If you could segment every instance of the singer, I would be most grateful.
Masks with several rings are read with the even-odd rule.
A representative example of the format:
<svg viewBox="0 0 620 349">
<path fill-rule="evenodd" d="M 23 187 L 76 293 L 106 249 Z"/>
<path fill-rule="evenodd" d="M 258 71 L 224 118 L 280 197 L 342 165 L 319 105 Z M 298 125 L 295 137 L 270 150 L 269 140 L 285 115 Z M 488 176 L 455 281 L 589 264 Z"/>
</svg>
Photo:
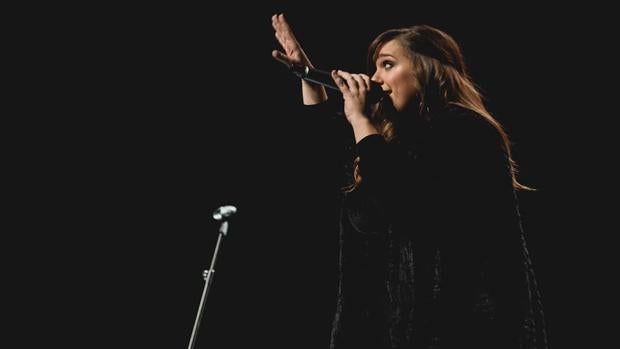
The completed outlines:
<svg viewBox="0 0 620 349">
<path fill-rule="evenodd" d="M 333 70 L 330 75 L 343 97 L 329 100 L 324 85 L 301 79 L 304 121 L 319 120 L 323 114 L 343 111 L 354 151 L 350 157 L 349 182 L 341 189 L 342 199 L 338 263 L 339 279 L 330 344 L 331 349 L 442 348 L 547 349 L 547 341 L 542 304 L 519 215 L 518 192 L 535 190 L 518 181 L 508 136 L 500 124 L 486 108 L 481 95 L 468 73 L 460 47 L 450 35 L 429 25 L 416 25 L 411 27 L 387 30 L 379 34 L 368 48 L 368 74 Z M 273 58 L 287 65 L 314 67 L 282 14 L 272 16 L 272 25 L 281 50 L 273 50 Z M 385 97 L 373 102 L 367 97 L 373 83 L 380 85 Z"/>
</svg>

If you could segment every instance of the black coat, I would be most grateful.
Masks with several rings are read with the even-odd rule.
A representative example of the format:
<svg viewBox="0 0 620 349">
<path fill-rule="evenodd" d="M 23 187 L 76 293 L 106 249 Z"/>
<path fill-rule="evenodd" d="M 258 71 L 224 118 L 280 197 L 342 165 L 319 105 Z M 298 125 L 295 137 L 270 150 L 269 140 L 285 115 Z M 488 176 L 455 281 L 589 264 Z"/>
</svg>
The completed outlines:
<svg viewBox="0 0 620 349">
<path fill-rule="evenodd" d="M 460 107 L 450 107 L 425 122 L 404 126 L 400 137 L 388 144 L 380 135 L 368 136 L 355 145 L 363 180 L 359 188 L 344 196 L 340 218 L 338 298 L 331 337 L 331 349 L 395 348 L 547 348 L 542 307 L 521 225 L 516 194 L 513 188 L 509 162 L 498 131 L 487 121 L 475 113 Z"/>
</svg>

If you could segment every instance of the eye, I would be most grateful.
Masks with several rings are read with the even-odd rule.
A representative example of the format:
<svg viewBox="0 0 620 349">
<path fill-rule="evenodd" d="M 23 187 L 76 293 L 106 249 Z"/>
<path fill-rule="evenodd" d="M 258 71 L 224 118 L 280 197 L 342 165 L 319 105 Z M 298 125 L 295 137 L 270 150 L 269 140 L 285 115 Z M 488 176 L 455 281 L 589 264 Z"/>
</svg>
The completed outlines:
<svg viewBox="0 0 620 349">
<path fill-rule="evenodd" d="M 388 70 L 392 68 L 394 63 L 388 60 L 385 60 L 380 63 L 380 67 L 386 70 Z"/>
</svg>

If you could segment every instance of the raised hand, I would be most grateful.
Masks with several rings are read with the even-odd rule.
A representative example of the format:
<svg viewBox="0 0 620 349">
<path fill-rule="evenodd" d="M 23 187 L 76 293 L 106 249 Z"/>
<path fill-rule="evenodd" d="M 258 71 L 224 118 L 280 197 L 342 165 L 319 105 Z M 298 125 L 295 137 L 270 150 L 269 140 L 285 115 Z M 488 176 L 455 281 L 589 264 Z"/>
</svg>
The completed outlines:
<svg viewBox="0 0 620 349">
<path fill-rule="evenodd" d="M 288 66 L 295 65 L 307 66 L 314 68 L 309 59 L 294 35 L 290 26 L 286 20 L 283 14 L 277 14 L 272 17 L 272 25 L 275 31 L 275 36 L 281 46 L 283 51 L 273 50 L 271 55 L 278 61 Z M 323 86 L 309 83 L 305 80 L 301 80 L 302 88 L 303 103 L 307 105 L 316 104 L 325 101 L 328 97 Z"/>
<path fill-rule="evenodd" d="M 283 14 L 277 14 L 272 16 L 272 25 L 275 31 L 275 36 L 281 46 L 283 51 L 275 50 L 272 51 L 272 56 L 277 60 L 289 66 L 292 65 L 306 65 L 310 67 L 313 67 L 309 59 L 303 50 L 300 44 L 297 40 L 290 26 L 286 20 Z"/>
</svg>

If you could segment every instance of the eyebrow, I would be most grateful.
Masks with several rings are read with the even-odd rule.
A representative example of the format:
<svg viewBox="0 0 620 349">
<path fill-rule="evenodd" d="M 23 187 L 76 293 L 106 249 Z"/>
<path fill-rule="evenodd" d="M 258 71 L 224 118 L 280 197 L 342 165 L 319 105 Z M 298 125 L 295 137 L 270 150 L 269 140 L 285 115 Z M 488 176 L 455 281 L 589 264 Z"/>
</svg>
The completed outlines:
<svg viewBox="0 0 620 349">
<path fill-rule="evenodd" d="M 395 56 L 391 54 L 383 53 L 379 53 L 381 54 L 378 54 L 377 58 L 386 57 L 390 57 L 395 58 Z"/>
</svg>

